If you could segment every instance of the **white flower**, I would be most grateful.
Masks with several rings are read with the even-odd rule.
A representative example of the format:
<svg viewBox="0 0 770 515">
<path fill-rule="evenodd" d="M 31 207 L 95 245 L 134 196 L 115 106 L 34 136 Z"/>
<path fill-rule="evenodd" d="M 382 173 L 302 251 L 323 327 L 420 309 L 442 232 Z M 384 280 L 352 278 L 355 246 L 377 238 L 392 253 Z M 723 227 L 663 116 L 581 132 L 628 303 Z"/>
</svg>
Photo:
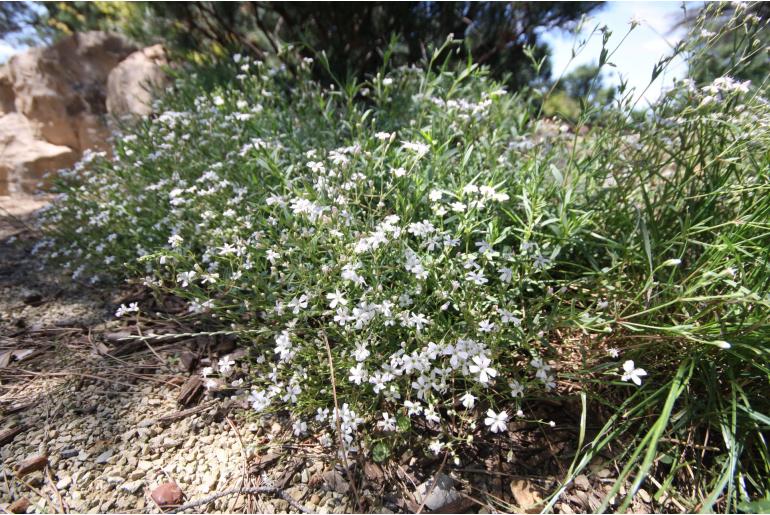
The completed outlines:
<svg viewBox="0 0 770 515">
<path fill-rule="evenodd" d="M 609 348 L 608 351 L 608 355 L 613 358 L 615 358 L 619 357 L 620 352 L 619 349 L 615 348 Z"/>
<path fill-rule="evenodd" d="M 429 445 L 429 450 L 431 450 L 434 454 L 438 455 L 441 451 L 442 450 L 444 445 L 440 440 L 437 439 L 432 441 Z"/>
<path fill-rule="evenodd" d="M 499 278 L 502 282 L 506 283 L 510 283 L 512 279 L 512 274 L 513 272 L 511 268 L 505 267 L 503 267 L 497 270 L 500 274 Z"/>
<path fill-rule="evenodd" d="M 513 314 L 512 312 L 503 309 L 499 309 L 498 312 L 500 314 L 502 323 L 506 324 L 513 323 L 517 327 L 521 325 L 521 319 Z"/>
<path fill-rule="evenodd" d="M 472 360 L 473 364 L 469 365 L 469 371 L 474 374 L 478 374 L 480 383 L 487 384 L 490 378 L 496 377 L 497 371 L 489 366 L 491 364 L 491 360 L 482 354 L 473 357 Z"/>
<path fill-rule="evenodd" d="M 288 307 L 292 308 L 292 312 L 295 314 L 299 313 L 301 309 L 304 309 L 308 307 L 308 302 L 309 298 L 307 294 L 302 294 L 299 298 L 295 297 L 288 303 Z"/>
<path fill-rule="evenodd" d="M 409 416 L 415 415 L 419 415 L 423 409 L 419 402 L 413 402 L 405 399 L 404 403 L 404 407 L 407 408 L 407 412 Z"/>
<path fill-rule="evenodd" d="M 189 283 L 193 281 L 197 274 L 195 271 L 189 271 L 187 272 L 182 272 L 177 275 L 177 282 L 181 283 L 181 287 L 188 287 Z"/>
<path fill-rule="evenodd" d="M 307 423 L 301 420 L 296 420 L 293 424 L 293 432 L 295 436 L 299 436 L 307 432 Z"/>
<path fill-rule="evenodd" d="M 486 426 L 489 426 L 489 430 L 494 433 L 503 432 L 507 431 L 507 427 L 506 422 L 508 420 L 509 416 L 506 411 L 502 411 L 499 413 L 495 413 L 491 408 L 487 412 L 487 416 L 484 421 Z"/>
<path fill-rule="evenodd" d="M 495 329 L 495 324 L 490 322 L 489 320 L 484 320 L 479 323 L 479 331 L 482 332 L 486 333 L 491 332 Z"/>
<path fill-rule="evenodd" d="M 173 234 L 172 236 L 168 238 L 168 242 L 171 246 L 172 248 L 176 248 L 180 246 L 183 241 L 183 238 L 177 234 Z"/>
<path fill-rule="evenodd" d="M 235 361 L 230 358 L 230 356 L 225 356 L 218 361 L 219 372 L 223 375 L 227 376 L 232 372 Z"/>
<path fill-rule="evenodd" d="M 461 398 L 462 405 L 467 409 L 471 409 L 475 406 L 476 397 L 471 394 L 470 392 L 466 392 Z"/>
<path fill-rule="evenodd" d="M 624 362 L 623 367 L 624 372 L 621 376 L 621 381 L 631 381 L 638 386 L 642 385 L 641 384 L 641 377 L 646 376 L 647 372 L 641 368 L 635 368 L 635 364 L 632 360 L 628 360 Z"/>
<path fill-rule="evenodd" d="M 424 409 L 423 415 L 427 421 L 439 423 L 440 421 L 440 417 L 438 413 L 434 409 L 433 405 L 429 405 L 428 407 Z"/>
<path fill-rule="evenodd" d="M 381 428 L 383 431 L 390 432 L 395 431 L 396 427 L 396 419 L 388 414 L 387 412 L 383 412 L 382 415 L 383 420 L 377 422 L 377 426 Z"/>
<path fill-rule="evenodd" d="M 343 306 L 347 305 L 348 301 L 344 297 L 342 293 L 337 289 L 336 289 L 334 293 L 330 293 L 325 296 L 330 302 L 330 308 L 335 309 L 338 305 Z"/>
<path fill-rule="evenodd" d="M 139 311 L 138 302 L 133 302 L 128 305 L 122 304 L 118 309 L 115 314 L 116 317 L 121 317 L 129 313 L 138 313 Z"/>
<path fill-rule="evenodd" d="M 509 383 L 509 387 L 511 390 L 511 394 L 514 398 L 522 396 L 523 397 L 524 390 L 524 386 L 519 383 L 518 381 L 514 380 L 510 382 Z"/>
<path fill-rule="evenodd" d="M 367 376 L 367 372 L 363 367 L 363 363 L 359 363 L 354 367 L 350 368 L 349 380 L 353 383 L 357 385 L 362 384 L 366 380 Z"/>
<path fill-rule="evenodd" d="M 469 272 L 465 275 L 466 280 L 473 282 L 475 284 L 480 286 L 488 282 L 488 279 L 485 278 L 482 270 L 473 271 Z"/>
</svg>

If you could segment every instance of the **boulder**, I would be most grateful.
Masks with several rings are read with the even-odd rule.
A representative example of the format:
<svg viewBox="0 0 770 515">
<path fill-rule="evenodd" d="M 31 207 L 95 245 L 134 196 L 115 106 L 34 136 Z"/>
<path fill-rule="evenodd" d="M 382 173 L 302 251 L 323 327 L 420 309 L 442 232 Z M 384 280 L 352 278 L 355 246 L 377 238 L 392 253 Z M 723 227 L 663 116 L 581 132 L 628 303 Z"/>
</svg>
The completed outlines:
<svg viewBox="0 0 770 515">
<path fill-rule="evenodd" d="M 0 195 L 18 192 L 33 192 L 45 173 L 72 166 L 86 149 L 109 150 L 109 113 L 146 115 L 150 113 L 151 95 L 146 85 L 161 87 L 166 79 L 161 69 L 167 62 L 163 48 L 158 45 L 138 51 L 136 46 L 120 35 L 92 30 L 66 37 L 47 47 L 35 48 L 14 56 L 5 64 L 0 66 Z"/>
<path fill-rule="evenodd" d="M 116 117 L 122 117 L 127 115 L 146 116 L 152 112 L 153 91 L 163 87 L 167 82 L 167 77 L 163 69 L 168 63 L 164 49 L 161 45 L 155 45 L 135 52 L 130 55 L 110 72 L 107 83 L 107 93 L 106 106 L 109 113 Z"/>
<path fill-rule="evenodd" d="M 7 63 L 15 101 L 15 110 L 27 117 L 32 123 L 37 135 L 42 139 L 56 145 L 65 145 L 80 151 L 88 147 L 79 141 L 78 119 L 85 115 L 104 115 L 106 82 L 110 71 L 137 48 L 120 36 L 103 32 L 94 31 L 66 37 L 48 47 L 34 48 L 24 53 L 13 56 Z"/>
<path fill-rule="evenodd" d="M 37 138 L 34 129 L 26 117 L 19 113 L 10 113 L 0 116 L 0 195 L 7 195 L 18 192 L 33 193 L 37 188 L 37 184 L 43 179 L 46 172 L 53 171 L 63 168 L 71 167 L 79 157 L 79 153 L 68 146 L 56 145 Z"/>
</svg>

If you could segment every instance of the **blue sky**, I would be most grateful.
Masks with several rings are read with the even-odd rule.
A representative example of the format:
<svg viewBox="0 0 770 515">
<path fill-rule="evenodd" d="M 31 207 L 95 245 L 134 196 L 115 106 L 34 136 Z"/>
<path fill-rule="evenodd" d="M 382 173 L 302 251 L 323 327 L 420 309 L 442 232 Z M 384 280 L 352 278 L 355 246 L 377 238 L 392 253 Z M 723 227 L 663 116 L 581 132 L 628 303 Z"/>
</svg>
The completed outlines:
<svg viewBox="0 0 770 515">
<path fill-rule="evenodd" d="M 607 82 L 618 84 L 620 73 L 627 81 L 629 87 L 635 87 L 638 97 L 649 82 L 654 65 L 684 36 L 682 29 L 672 32 L 672 28 L 682 16 L 682 2 L 667 1 L 653 2 L 605 2 L 604 8 L 593 13 L 577 40 L 585 40 L 597 25 L 605 25 L 613 32 L 607 46 L 612 51 L 628 31 L 630 19 L 636 19 L 642 21 L 623 43 L 610 61 L 617 66 L 607 74 Z M 570 62 L 572 48 L 575 39 L 574 35 L 558 29 L 544 34 L 543 39 L 552 46 L 553 54 L 552 70 L 554 78 L 558 77 L 564 69 L 568 71 L 582 64 L 597 63 L 601 48 L 601 34 L 596 34 L 574 60 Z M 671 62 L 668 68 L 643 95 L 643 100 L 652 101 L 658 97 L 662 89 L 671 85 L 672 80 L 683 77 L 687 69 L 682 59 Z M 686 2 L 687 10 L 697 9 L 701 2 Z"/>
<path fill-rule="evenodd" d="M 608 82 L 618 83 L 618 73 L 625 77 L 631 87 L 636 87 L 638 94 L 647 86 L 654 65 L 682 36 L 682 30 L 672 33 L 671 29 L 682 13 L 682 2 L 666 1 L 654 2 L 653 1 L 606 2 L 604 7 L 593 14 L 578 39 L 585 39 L 596 25 L 605 25 L 614 33 L 608 44 L 610 48 L 614 48 L 629 28 L 629 22 L 633 17 L 643 22 L 634 30 L 612 59 L 617 66 L 608 77 Z M 601 47 L 601 35 L 595 35 L 573 62 L 569 63 L 574 39 L 573 34 L 557 29 L 544 34 L 544 39 L 553 49 L 553 72 L 555 78 L 565 69 L 569 70 L 581 64 L 597 62 Z M 644 95 L 644 100 L 653 101 L 660 93 L 663 86 L 670 85 L 672 79 L 683 76 L 687 68 L 681 60 L 672 64 L 666 74 L 660 76 L 655 83 Z M 4 62 L 12 55 L 26 47 L 14 46 L 0 39 L 0 63 Z M 700 3 L 688 2 L 688 9 L 696 8 Z"/>
</svg>

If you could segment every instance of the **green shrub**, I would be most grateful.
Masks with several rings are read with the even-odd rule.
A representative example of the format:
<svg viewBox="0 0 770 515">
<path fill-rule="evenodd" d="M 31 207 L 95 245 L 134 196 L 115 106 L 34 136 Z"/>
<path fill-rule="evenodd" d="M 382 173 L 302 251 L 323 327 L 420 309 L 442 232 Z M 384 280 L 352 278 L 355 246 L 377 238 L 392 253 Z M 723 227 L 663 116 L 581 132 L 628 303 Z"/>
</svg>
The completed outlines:
<svg viewBox="0 0 770 515">
<path fill-rule="evenodd" d="M 387 460 L 393 446 L 420 437 L 427 452 L 454 452 L 478 438 L 501 437 L 514 418 L 548 426 L 549 421 L 532 415 L 539 400 L 577 388 L 593 403 L 620 406 L 593 441 L 583 445 L 566 482 L 614 437 L 633 442 L 618 453 L 624 478 L 636 473 L 626 504 L 651 470 L 668 476 L 658 494 L 681 498 L 699 495 L 706 510 L 717 502 L 728 511 L 768 490 L 767 417 L 770 214 L 770 108 L 762 92 L 726 78 L 709 85 L 679 84 L 640 121 L 624 112 L 606 110 L 599 125 L 583 134 L 536 119 L 526 101 L 507 93 L 480 68 L 449 69 L 436 63 L 381 72 L 369 81 L 325 89 L 307 77 L 298 81 L 281 70 L 236 57 L 235 79 L 208 91 L 203 71 L 178 78 L 174 90 L 159 103 L 157 115 L 115 139 L 114 160 L 94 153 L 58 180 L 59 197 L 42 222 L 52 236 L 40 246 L 81 280 L 138 279 L 157 291 L 182 297 L 203 329 L 231 331 L 250 349 L 250 400 L 256 412 L 289 412 L 299 435 L 312 426 L 322 442 Z M 701 467 L 697 481 L 682 482 L 679 472 L 695 465 Z M 225 359 L 206 373 L 228 377 L 233 364 Z M 689 441 L 723 450 L 708 453 L 676 443 Z M 139 308 L 121 306 L 121 316 Z"/>
</svg>

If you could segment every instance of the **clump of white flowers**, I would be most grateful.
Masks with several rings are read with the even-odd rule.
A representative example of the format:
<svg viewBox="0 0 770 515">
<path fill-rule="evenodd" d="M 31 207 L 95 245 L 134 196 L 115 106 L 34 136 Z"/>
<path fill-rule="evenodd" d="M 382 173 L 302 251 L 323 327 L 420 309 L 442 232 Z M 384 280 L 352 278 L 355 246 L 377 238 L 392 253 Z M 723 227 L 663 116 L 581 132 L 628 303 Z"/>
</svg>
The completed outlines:
<svg viewBox="0 0 770 515">
<path fill-rule="evenodd" d="M 61 194 L 42 222 L 58 236 L 40 246 L 78 275 L 91 271 L 133 277 L 149 287 L 185 299 L 190 313 L 239 333 L 241 345 L 249 346 L 251 375 L 242 392 L 256 413 L 289 410 L 297 438 L 316 433 L 325 445 L 342 442 L 344 452 L 366 452 L 371 438 L 393 439 L 417 426 L 433 434 L 425 449 L 440 454 L 476 431 L 498 437 L 508 430 L 509 412 L 523 418 L 525 397 L 558 389 L 564 355 L 557 352 L 562 330 L 607 334 L 619 329 L 614 317 L 617 285 L 603 277 L 619 257 L 597 244 L 619 238 L 604 226 L 597 199 L 615 198 L 604 180 L 586 180 L 560 169 L 576 155 L 560 130 L 535 137 L 543 127 L 516 114 L 527 108 L 478 69 L 457 79 L 450 74 L 399 68 L 381 82 L 387 92 L 373 104 L 349 102 L 337 91 L 328 91 L 305 76 L 297 80 L 286 71 L 237 55 L 238 80 L 213 92 L 202 92 L 195 81 L 177 86 L 189 94 L 172 95 L 160 104 L 160 113 L 128 135 L 116 135 L 115 161 L 91 153 L 60 181 Z M 708 95 L 743 95 L 748 85 L 724 79 L 701 91 Z M 238 364 L 226 355 L 203 373 L 230 379 Z M 640 384 L 646 372 L 629 360 L 623 366 L 622 380 Z M 622 163 L 638 159 L 637 137 L 625 137 Z M 117 316 L 138 312 L 136 303 L 118 308 Z M 630 172 L 617 168 L 616 179 L 631 180 Z"/>
</svg>

